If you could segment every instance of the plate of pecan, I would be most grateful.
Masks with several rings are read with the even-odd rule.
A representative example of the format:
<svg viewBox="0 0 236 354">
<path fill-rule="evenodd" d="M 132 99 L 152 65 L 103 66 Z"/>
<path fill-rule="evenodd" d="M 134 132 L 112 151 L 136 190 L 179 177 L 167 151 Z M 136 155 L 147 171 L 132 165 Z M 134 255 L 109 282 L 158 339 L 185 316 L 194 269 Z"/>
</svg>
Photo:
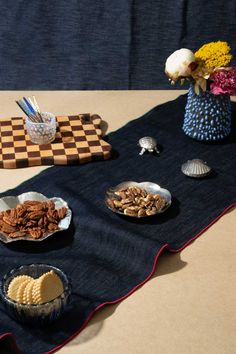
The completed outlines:
<svg viewBox="0 0 236 354">
<path fill-rule="evenodd" d="M 171 196 L 170 192 L 166 189 L 162 188 L 157 184 L 152 182 L 143 182 L 139 183 L 132 181 L 127 181 L 121 183 L 114 187 L 109 188 L 106 193 L 105 202 L 108 208 L 114 212 L 120 214 L 132 217 L 140 218 L 154 215 L 162 213 L 170 207 L 171 203 Z"/>
<path fill-rule="evenodd" d="M 55 197 L 49 199 L 41 193 L 35 192 L 29 192 L 16 196 L 7 196 L 0 199 L 0 240 L 5 243 L 21 240 L 34 241 L 42 241 L 54 233 L 68 229 L 71 219 L 72 213 L 67 204 L 63 199 Z"/>
</svg>

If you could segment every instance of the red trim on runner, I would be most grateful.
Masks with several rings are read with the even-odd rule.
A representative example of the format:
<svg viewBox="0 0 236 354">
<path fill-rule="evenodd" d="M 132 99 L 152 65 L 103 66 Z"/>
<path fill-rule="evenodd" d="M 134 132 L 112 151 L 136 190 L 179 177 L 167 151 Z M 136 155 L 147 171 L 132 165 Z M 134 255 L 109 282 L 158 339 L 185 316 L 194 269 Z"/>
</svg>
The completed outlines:
<svg viewBox="0 0 236 354">
<path fill-rule="evenodd" d="M 19 354 L 23 354 L 19 349 L 17 345 L 16 341 L 12 333 L 9 332 L 1 335 L 0 336 L 0 341 L 8 337 L 10 337 L 10 341 L 11 339 L 13 346 L 14 344 L 15 349 L 18 353 Z"/>
<path fill-rule="evenodd" d="M 176 253 L 181 251 L 182 250 L 197 238 L 209 228 L 216 222 L 225 214 L 231 209 L 234 207 L 236 207 L 236 202 L 232 204 L 224 209 L 209 225 L 204 228 L 191 239 L 188 241 L 182 246 L 179 249 L 175 250 L 171 249 L 168 245 L 167 248 L 170 252 L 172 252 Z"/>
</svg>

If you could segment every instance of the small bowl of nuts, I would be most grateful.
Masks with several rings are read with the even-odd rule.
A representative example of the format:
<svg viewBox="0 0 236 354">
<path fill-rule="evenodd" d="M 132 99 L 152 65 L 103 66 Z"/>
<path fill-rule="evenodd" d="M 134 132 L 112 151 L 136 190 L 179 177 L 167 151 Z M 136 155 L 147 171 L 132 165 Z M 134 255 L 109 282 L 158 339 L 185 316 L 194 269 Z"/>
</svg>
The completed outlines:
<svg viewBox="0 0 236 354">
<path fill-rule="evenodd" d="M 72 213 L 67 204 L 63 199 L 57 197 L 49 198 L 40 193 L 34 192 L 29 192 L 16 196 L 7 196 L 0 199 L 0 240 L 5 243 L 21 240 L 34 241 L 42 241 L 56 232 L 68 229 L 71 219 Z"/>
<path fill-rule="evenodd" d="M 132 181 L 126 181 L 108 189 L 106 193 L 105 202 L 108 208 L 114 212 L 119 214 L 137 218 L 140 218 L 154 215 L 162 213 L 168 209 L 171 204 L 171 196 L 170 192 L 166 189 L 162 188 L 157 184 L 150 182 L 145 182 L 139 183 Z"/>
<path fill-rule="evenodd" d="M 71 288 L 71 284 L 66 275 L 62 270 L 51 265 L 43 264 L 31 264 L 29 265 L 23 265 L 17 268 L 12 269 L 5 275 L 0 283 L 0 297 L 9 316 L 18 321 L 24 323 L 40 326 L 51 323 L 58 319 L 66 309 L 70 300 Z"/>
</svg>

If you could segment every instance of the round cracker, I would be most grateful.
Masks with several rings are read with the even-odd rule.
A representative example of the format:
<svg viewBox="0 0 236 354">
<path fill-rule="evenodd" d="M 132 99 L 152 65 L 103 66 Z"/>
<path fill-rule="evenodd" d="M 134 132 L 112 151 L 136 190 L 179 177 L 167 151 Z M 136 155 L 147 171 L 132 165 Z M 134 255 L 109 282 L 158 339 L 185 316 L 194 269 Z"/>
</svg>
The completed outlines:
<svg viewBox="0 0 236 354">
<path fill-rule="evenodd" d="M 27 275 L 21 275 L 14 277 L 11 281 L 8 286 L 7 295 L 10 298 L 15 301 L 17 301 L 17 292 L 19 287 L 22 283 L 23 281 L 28 280 L 32 280 L 33 278 Z"/>
<path fill-rule="evenodd" d="M 53 300 L 59 296 L 64 292 L 64 289 L 63 284 L 60 278 L 54 271 L 51 271 L 44 274 L 39 278 L 36 281 L 32 291 L 33 293 L 33 298 L 34 302 L 38 304 L 42 304 L 50 301 Z"/>
<path fill-rule="evenodd" d="M 17 302 L 23 304 L 23 297 L 26 285 L 33 280 L 31 279 L 27 279 L 25 280 L 19 285 L 17 293 L 16 300 Z"/>
<path fill-rule="evenodd" d="M 39 304 L 40 302 L 41 297 L 40 293 L 40 289 L 41 283 L 46 276 L 48 276 L 49 273 L 53 271 L 48 271 L 50 272 L 47 272 L 43 274 L 38 278 L 35 281 L 32 291 L 32 295 L 33 303 L 35 304 Z"/>
<path fill-rule="evenodd" d="M 32 291 L 35 280 L 36 279 L 32 279 L 26 286 L 24 290 L 23 297 L 23 303 L 26 304 L 33 304 L 32 295 Z"/>
<path fill-rule="evenodd" d="M 40 297 L 39 294 L 39 286 L 38 284 L 41 277 L 37 279 L 36 278 L 31 292 L 32 302 L 34 304 L 38 304 L 37 298 L 38 299 Z"/>
</svg>

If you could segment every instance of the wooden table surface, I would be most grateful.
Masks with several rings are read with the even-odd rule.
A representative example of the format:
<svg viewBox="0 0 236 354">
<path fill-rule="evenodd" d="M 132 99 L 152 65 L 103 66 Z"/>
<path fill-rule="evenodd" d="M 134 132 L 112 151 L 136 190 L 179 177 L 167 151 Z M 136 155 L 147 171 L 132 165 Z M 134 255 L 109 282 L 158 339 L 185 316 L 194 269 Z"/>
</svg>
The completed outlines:
<svg viewBox="0 0 236 354">
<path fill-rule="evenodd" d="M 236 322 L 236 274 L 235 270 L 236 260 L 236 210 L 232 210 L 225 215 L 195 241 L 180 253 L 174 254 L 165 253 L 160 256 L 155 273 L 149 282 L 121 303 L 103 308 L 100 312 L 96 313 L 82 333 L 60 350 L 60 354 L 215 354 L 231 354 L 236 353 L 236 342 L 235 338 Z M 57 114 L 98 113 L 108 123 L 108 131 L 112 131 L 123 125 L 130 120 L 138 117 L 158 104 L 174 99 L 185 91 L 168 90 L 168 91 L 25 91 L 0 91 L 0 119 L 12 116 L 20 116 L 21 112 L 15 103 L 16 99 L 34 94 L 37 98 L 42 110 Z M 0 192 L 15 186 L 38 173 L 48 167 L 33 167 L 24 169 L 10 170 L 0 170 Z"/>
</svg>

